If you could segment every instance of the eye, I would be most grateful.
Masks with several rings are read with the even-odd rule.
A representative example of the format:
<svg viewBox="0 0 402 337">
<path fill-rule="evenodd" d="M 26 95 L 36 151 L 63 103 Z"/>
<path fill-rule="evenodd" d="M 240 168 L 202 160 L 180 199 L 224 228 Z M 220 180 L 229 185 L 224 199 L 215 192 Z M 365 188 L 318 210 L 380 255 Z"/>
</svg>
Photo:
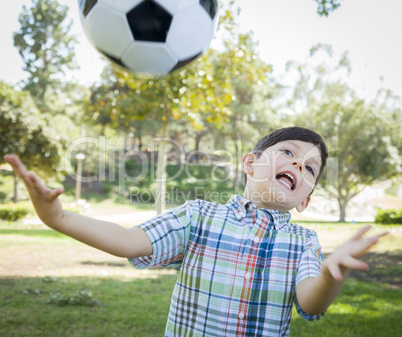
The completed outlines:
<svg viewBox="0 0 402 337">
<path fill-rule="evenodd" d="M 282 149 L 284 150 L 280 150 L 287 155 L 292 156 L 293 156 L 293 154 L 290 150 L 286 149 Z"/>
<path fill-rule="evenodd" d="M 306 166 L 307 171 L 308 171 L 314 176 L 315 176 L 314 171 L 310 166 Z"/>
</svg>

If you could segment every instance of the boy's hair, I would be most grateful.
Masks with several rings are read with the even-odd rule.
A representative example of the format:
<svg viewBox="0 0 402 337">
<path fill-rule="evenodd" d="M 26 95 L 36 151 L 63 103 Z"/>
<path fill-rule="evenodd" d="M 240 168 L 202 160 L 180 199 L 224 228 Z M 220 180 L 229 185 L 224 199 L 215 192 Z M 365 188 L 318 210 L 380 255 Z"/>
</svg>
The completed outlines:
<svg viewBox="0 0 402 337">
<path fill-rule="evenodd" d="M 288 140 L 297 140 L 314 144 L 318 147 L 321 157 L 321 162 L 322 162 L 319 173 L 316 180 L 315 184 L 317 184 L 321 177 L 327 161 L 328 155 L 328 150 L 326 145 L 323 139 L 320 135 L 313 131 L 309 129 L 300 127 L 288 127 L 275 130 L 258 141 L 252 153 L 258 158 L 262 155 L 263 151 L 272 146 L 280 142 Z M 247 174 L 244 181 L 247 182 Z"/>
</svg>

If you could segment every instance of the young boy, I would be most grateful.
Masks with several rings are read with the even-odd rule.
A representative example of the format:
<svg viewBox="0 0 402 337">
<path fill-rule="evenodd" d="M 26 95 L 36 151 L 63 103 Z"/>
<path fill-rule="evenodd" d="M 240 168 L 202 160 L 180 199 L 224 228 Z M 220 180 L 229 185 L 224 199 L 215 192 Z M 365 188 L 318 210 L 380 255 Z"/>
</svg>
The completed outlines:
<svg viewBox="0 0 402 337">
<path fill-rule="evenodd" d="M 41 183 L 36 175 L 28 171 L 16 156 L 8 154 L 5 158 L 25 183 L 38 216 L 48 226 L 87 244 L 117 256 L 127 257 L 132 265 L 138 268 L 158 266 L 168 266 L 178 270 L 178 277 L 172 297 L 165 336 L 288 336 L 293 301 L 301 317 L 313 321 L 318 320 L 338 294 L 350 269 L 368 269 L 367 263 L 358 260 L 383 234 L 362 238 L 371 227 L 364 227 L 332 254 L 324 262 L 316 233 L 297 225 L 289 223 L 291 209 L 296 208 L 300 213 L 308 206 L 311 194 L 323 171 L 328 154 L 325 144 L 320 136 L 311 130 L 296 127 L 277 130 L 260 140 L 253 152 L 244 156 L 241 166 L 247 177 L 244 198 L 235 194 L 225 206 L 196 199 L 135 227 L 127 229 L 115 224 L 89 218 L 73 213 L 63 211 L 58 197 L 63 189 L 50 190 Z"/>
</svg>

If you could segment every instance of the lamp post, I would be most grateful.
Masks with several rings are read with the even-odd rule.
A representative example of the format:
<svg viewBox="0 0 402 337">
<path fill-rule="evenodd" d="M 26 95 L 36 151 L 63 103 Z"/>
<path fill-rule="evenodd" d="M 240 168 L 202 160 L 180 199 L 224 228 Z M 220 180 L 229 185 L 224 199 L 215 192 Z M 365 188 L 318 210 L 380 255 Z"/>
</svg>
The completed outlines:
<svg viewBox="0 0 402 337">
<path fill-rule="evenodd" d="M 82 173 L 82 163 L 85 158 L 85 156 L 83 153 L 79 153 L 77 154 L 76 154 L 75 158 L 77 161 L 77 166 L 76 185 L 75 202 L 77 203 L 80 198 L 81 193 Z"/>
</svg>

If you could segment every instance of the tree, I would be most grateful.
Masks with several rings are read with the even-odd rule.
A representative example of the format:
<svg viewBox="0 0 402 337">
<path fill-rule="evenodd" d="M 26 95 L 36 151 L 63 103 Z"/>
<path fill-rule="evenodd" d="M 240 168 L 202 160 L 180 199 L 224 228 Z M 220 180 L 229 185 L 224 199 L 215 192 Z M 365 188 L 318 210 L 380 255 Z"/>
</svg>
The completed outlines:
<svg viewBox="0 0 402 337">
<path fill-rule="evenodd" d="M 235 165 L 234 178 L 234 187 L 237 188 L 240 181 L 239 169 L 240 165 L 239 158 L 241 158 L 239 143 L 241 138 L 244 146 L 249 147 L 247 143 L 251 144 L 268 131 L 274 129 L 278 126 L 276 114 L 271 105 L 275 91 L 276 83 L 272 75 L 272 67 L 261 59 L 257 51 L 258 43 L 254 40 L 252 32 L 241 32 L 241 28 L 238 24 L 237 17 L 241 9 L 237 7 L 233 0 L 226 3 L 221 12 L 220 29 L 217 36 L 222 42 L 222 47 L 212 55 L 215 77 L 218 77 L 223 91 L 230 95 L 231 99 L 228 106 L 229 112 L 226 122 L 218 128 L 218 132 L 231 140 L 231 146 L 234 150 Z"/>
<path fill-rule="evenodd" d="M 296 117 L 295 121 L 297 125 L 308 127 L 318 132 L 327 140 L 335 140 L 335 145 L 329 142 L 331 156 L 335 156 L 337 162 L 336 173 L 336 179 L 327 180 L 326 189 L 331 196 L 337 199 L 340 212 L 340 221 L 345 221 L 347 203 L 365 187 L 370 185 L 377 180 L 389 179 L 401 172 L 401 108 L 389 104 L 391 97 L 385 98 L 382 102 L 375 100 L 370 102 L 362 99 L 339 77 L 334 74 L 338 71 L 350 71 L 349 62 L 344 54 L 335 70 L 323 62 L 315 67 L 294 63 L 300 75 L 294 90 L 293 100 L 289 101 L 293 106 L 298 106 L 300 112 Z M 327 45 L 325 48 L 312 47 L 312 57 L 317 52 L 325 50 L 332 51 Z"/>
<path fill-rule="evenodd" d="M 37 171 L 40 176 L 47 178 L 55 175 L 61 157 L 60 148 L 63 142 L 58 135 L 51 134 L 28 92 L 21 91 L 17 91 L 5 83 L 0 82 L 0 163 L 4 162 L 3 158 L 5 154 L 14 153 L 19 155 L 26 164 L 28 168 Z M 14 202 L 18 202 L 18 179 L 14 173 Z"/>
<path fill-rule="evenodd" d="M 92 117 L 106 125 L 132 127 L 145 120 L 159 121 L 159 143 L 157 171 L 157 209 L 159 213 L 164 208 L 158 202 L 165 194 L 164 188 L 165 180 L 164 175 L 166 162 L 165 157 L 167 142 L 165 141 L 169 134 L 169 130 L 175 121 L 188 121 L 194 131 L 196 143 L 205 135 L 207 130 L 231 130 L 230 135 L 236 147 L 238 135 L 258 124 L 257 116 L 259 112 L 250 109 L 257 92 L 269 99 L 270 94 L 260 88 L 267 88 L 270 81 L 269 74 L 272 68 L 260 60 L 256 52 L 256 44 L 253 40 L 251 34 L 240 34 L 235 18 L 234 0 L 224 6 L 224 13 L 220 19 L 220 28 L 223 44 L 223 50 L 209 50 L 202 58 L 184 70 L 173 73 L 164 78 L 142 79 L 126 72 L 116 72 L 106 69 L 101 82 L 94 90 L 91 102 Z M 238 165 L 236 165 L 236 184 L 238 181 Z"/>
<path fill-rule="evenodd" d="M 173 73 L 166 77 L 150 79 L 137 78 L 134 74 L 106 69 L 101 82 L 94 90 L 91 101 L 91 106 L 88 110 L 94 121 L 102 121 L 109 126 L 120 126 L 131 127 L 145 120 L 154 121 L 154 125 L 158 124 L 158 140 L 159 144 L 156 181 L 157 185 L 156 196 L 156 208 L 160 214 L 164 207 L 166 177 L 165 173 L 166 163 L 167 140 L 169 133 L 169 125 L 176 120 L 183 119 L 187 120 L 195 127 L 201 124 L 200 114 L 208 114 L 210 122 L 220 123 L 226 118 L 229 111 L 227 107 L 231 97 L 228 93 L 216 94 L 220 83 L 219 78 L 214 77 L 212 65 L 208 57 L 204 55 L 203 59 L 185 70 Z"/>
<path fill-rule="evenodd" d="M 328 15 L 339 7 L 340 7 L 340 0 L 314 0 L 316 1 L 318 6 L 317 9 L 317 13 L 321 16 L 328 16 Z"/>
<path fill-rule="evenodd" d="M 68 7 L 60 4 L 55 0 L 32 0 L 32 7 L 28 8 L 25 5 L 19 17 L 20 29 L 14 33 L 14 45 L 18 50 L 24 64 L 23 68 L 28 74 L 28 78 L 23 83 L 24 90 L 28 90 L 31 94 L 39 108 L 44 111 L 48 110 L 46 103 L 46 96 L 50 90 L 56 92 L 61 83 L 61 76 L 65 75 L 65 70 L 71 70 L 76 68 L 74 61 L 74 46 L 77 39 L 69 34 L 72 22 L 65 24 L 64 23 L 68 13 Z"/>
</svg>

